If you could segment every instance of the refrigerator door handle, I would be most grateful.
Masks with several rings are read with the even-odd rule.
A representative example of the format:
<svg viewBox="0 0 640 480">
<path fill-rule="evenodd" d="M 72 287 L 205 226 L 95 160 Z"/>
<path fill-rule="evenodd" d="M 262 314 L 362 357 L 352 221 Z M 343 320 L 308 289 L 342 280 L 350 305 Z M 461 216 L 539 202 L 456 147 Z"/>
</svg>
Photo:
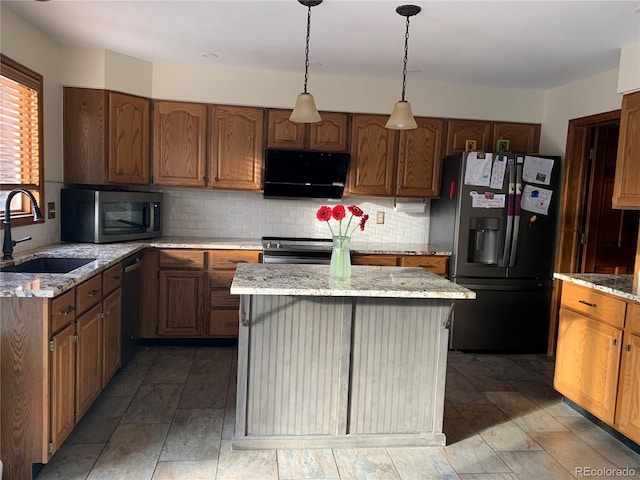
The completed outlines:
<svg viewBox="0 0 640 480">
<path fill-rule="evenodd" d="M 516 164 L 516 177 L 513 220 L 513 231 L 509 264 L 509 267 L 515 267 L 516 263 L 518 238 L 519 234 L 521 205 L 522 185 L 522 172 L 523 164 Z"/>
<path fill-rule="evenodd" d="M 513 159 L 509 159 L 507 167 L 508 177 L 507 215 L 506 219 L 505 238 L 502 259 L 500 266 L 505 267 L 509 265 L 511 248 L 513 221 L 514 205 L 515 181 L 515 176 Z"/>
</svg>

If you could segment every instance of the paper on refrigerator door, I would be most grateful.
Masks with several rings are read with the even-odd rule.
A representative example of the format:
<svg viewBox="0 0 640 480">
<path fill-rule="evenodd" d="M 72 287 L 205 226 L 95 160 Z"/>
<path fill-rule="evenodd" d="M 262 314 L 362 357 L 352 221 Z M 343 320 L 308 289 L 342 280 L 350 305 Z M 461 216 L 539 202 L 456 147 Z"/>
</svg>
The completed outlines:
<svg viewBox="0 0 640 480">
<path fill-rule="evenodd" d="M 525 156 L 523 172 L 523 179 L 525 182 L 550 185 L 551 175 L 554 163 L 553 159 L 530 156 Z"/>
<path fill-rule="evenodd" d="M 540 214 L 548 215 L 549 207 L 553 191 L 551 190 L 532 185 L 525 185 L 522 195 L 521 202 L 521 209 Z"/>
<path fill-rule="evenodd" d="M 502 189 L 503 187 L 506 168 L 507 162 L 507 157 L 503 155 L 496 155 L 496 159 L 493 163 L 490 184 L 490 188 L 495 189 Z"/>
<path fill-rule="evenodd" d="M 506 203 L 506 194 L 495 194 L 491 192 L 485 192 L 484 194 L 473 191 L 469 193 L 472 198 L 472 208 L 504 208 Z"/>
<path fill-rule="evenodd" d="M 465 185 L 481 186 L 490 187 L 490 180 L 493 155 L 491 153 L 477 152 L 469 152 L 467 157 L 464 181 Z"/>
</svg>

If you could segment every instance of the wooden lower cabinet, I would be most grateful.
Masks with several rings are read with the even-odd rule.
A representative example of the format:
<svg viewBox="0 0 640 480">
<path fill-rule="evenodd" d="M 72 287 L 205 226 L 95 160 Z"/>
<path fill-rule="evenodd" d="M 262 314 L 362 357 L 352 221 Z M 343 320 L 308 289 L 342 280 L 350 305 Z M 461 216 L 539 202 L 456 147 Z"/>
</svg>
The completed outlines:
<svg viewBox="0 0 640 480">
<path fill-rule="evenodd" d="M 50 438 L 53 445 L 60 446 L 74 428 L 75 422 L 75 401 L 74 397 L 75 391 L 75 367 L 76 363 L 75 346 L 75 324 L 71 323 L 51 338 L 50 342 L 51 360 L 50 389 L 51 394 L 50 427 Z"/>
<path fill-rule="evenodd" d="M 366 254 L 352 253 L 351 259 L 352 265 L 386 266 L 421 267 L 431 272 L 441 276 L 446 276 L 448 272 L 448 256 L 436 255 L 404 255 L 382 254 Z"/>
<path fill-rule="evenodd" d="M 554 387 L 566 397 L 611 426 L 635 442 L 640 444 L 640 304 L 622 301 L 620 297 L 604 294 L 589 288 L 563 281 L 555 368 Z"/>
<path fill-rule="evenodd" d="M 205 290 L 206 274 L 202 271 L 161 270 L 159 276 L 159 302 L 158 335 L 165 336 L 198 336 L 202 334 L 202 327 L 205 301 L 204 294 Z"/>
<path fill-rule="evenodd" d="M 81 419 L 102 390 L 102 322 L 100 305 L 97 305 L 77 319 L 76 373 L 76 421 Z"/>
<path fill-rule="evenodd" d="M 637 443 L 640 443 L 640 335 L 629 335 L 627 340 L 625 336 L 621 374 L 619 387 L 618 404 L 618 408 L 616 418 L 616 422 L 620 431 Z"/>
<path fill-rule="evenodd" d="M 565 396 L 601 419 L 611 424 L 614 420 L 621 345 L 623 331 L 565 308 L 561 308 L 558 332 L 558 344 L 555 369 L 554 387 Z"/>
<path fill-rule="evenodd" d="M 121 335 L 122 313 L 122 294 L 121 289 L 117 289 L 103 300 L 103 322 L 102 329 L 103 333 L 102 382 L 103 389 L 121 365 Z"/>
</svg>

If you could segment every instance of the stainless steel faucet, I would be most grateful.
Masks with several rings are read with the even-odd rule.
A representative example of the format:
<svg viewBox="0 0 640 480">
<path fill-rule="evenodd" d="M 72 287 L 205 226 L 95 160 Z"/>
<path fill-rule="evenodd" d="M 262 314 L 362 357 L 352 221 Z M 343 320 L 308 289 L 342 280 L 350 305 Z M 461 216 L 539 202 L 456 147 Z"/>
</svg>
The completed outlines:
<svg viewBox="0 0 640 480">
<path fill-rule="evenodd" d="M 26 241 L 31 239 L 31 237 L 27 237 L 17 240 L 12 240 L 11 235 L 10 203 L 13 197 L 19 193 L 25 194 L 29 199 L 32 205 L 34 214 L 34 221 L 40 220 L 42 216 L 40 209 L 35 198 L 32 193 L 24 189 L 19 188 L 10 191 L 6 198 L 4 214 L 4 225 L 3 260 L 12 260 L 13 247 L 18 243 Z"/>
</svg>

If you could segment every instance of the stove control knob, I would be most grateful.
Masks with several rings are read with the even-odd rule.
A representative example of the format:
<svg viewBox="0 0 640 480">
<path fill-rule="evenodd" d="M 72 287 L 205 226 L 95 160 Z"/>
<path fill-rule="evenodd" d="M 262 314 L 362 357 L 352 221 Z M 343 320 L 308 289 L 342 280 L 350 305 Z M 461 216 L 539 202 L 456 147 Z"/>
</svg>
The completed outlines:
<svg viewBox="0 0 640 480">
<path fill-rule="evenodd" d="M 266 244 L 266 248 L 271 248 L 271 243 L 269 240 Z"/>
<path fill-rule="evenodd" d="M 279 241 L 276 245 L 276 247 L 277 249 L 282 248 L 282 245 Z"/>
</svg>

